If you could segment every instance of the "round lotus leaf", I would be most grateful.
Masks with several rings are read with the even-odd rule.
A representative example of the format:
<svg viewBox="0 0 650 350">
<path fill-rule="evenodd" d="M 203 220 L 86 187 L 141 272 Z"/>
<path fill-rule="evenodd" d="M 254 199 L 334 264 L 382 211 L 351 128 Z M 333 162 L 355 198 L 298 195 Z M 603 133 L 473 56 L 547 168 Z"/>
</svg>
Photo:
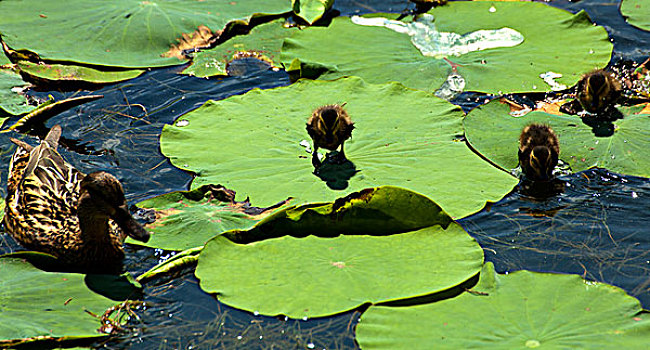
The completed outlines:
<svg viewBox="0 0 650 350">
<path fill-rule="evenodd" d="M 187 48 L 198 46 L 205 47 L 210 43 L 202 42 L 199 38 L 210 39 L 211 35 L 202 35 L 199 26 L 206 26 L 213 33 L 218 33 L 230 22 L 237 20 L 248 22 L 251 18 L 264 14 L 279 14 L 291 11 L 291 3 L 287 0 L 259 0 L 237 1 L 187 1 L 179 0 L 157 1 L 124 0 L 120 1 L 82 0 L 72 0 L 63 5 L 55 1 L 21 0 L 0 1 L 0 31 L 5 42 L 14 50 L 29 50 L 39 55 L 41 59 L 77 62 L 96 65 L 128 67 L 133 68 L 173 65 L 185 61 L 165 54 L 183 38 L 192 42 Z"/>
<path fill-rule="evenodd" d="M 222 198 L 218 198 L 219 193 L 211 191 L 218 188 L 212 185 L 206 185 L 191 191 L 179 191 L 155 197 L 138 203 L 140 208 L 150 208 L 154 210 L 156 221 L 145 226 L 147 230 L 152 233 L 151 239 L 145 243 L 128 238 L 126 242 L 141 245 L 169 250 L 183 250 L 204 245 L 207 240 L 222 232 L 235 229 L 246 229 L 251 227 L 257 222 L 273 211 L 251 207 L 249 202 L 234 203 Z"/>
<path fill-rule="evenodd" d="M 604 28 L 594 26 L 585 12 L 574 14 L 541 3 L 515 2 L 464 1 L 450 3 L 432 10 L 435 21 L 425 18 L 414 22 L 395 22 L 397 15 L 375 14 L 358 18 L 335 18 L 328 28 L 313 27 L 295 33 L 285 41 L 282 50 L 282 60 L 290 70 L 298 70 L 302 77 L 329 79 L 350 75 L 360 76 L 372 83 L 398 81 L 409 87 L 434 92 L 451 76 L 452 66 L 443 57 L 458 65 L 455 70 L 464 78 L 464 90 L 491 93 L 536 91 L 548 91 L 552 89 L 539 75 L 552 71 L 563 75 L 556 82 L 569 86 L 574 85 L 583 74 L 597 67 L 603 67 L 609 62 L 613 46 Z M 364 22 L 380 26 L 354 24 Z M 378 16 L 386 19 L 382 25 Z"/>
<path fill-rule="evenodd" d="M 20 76 L 20 75 L 8 69 L 4 69 L 0 68 L 0 115 L 7 113 L 14 115 L 18 115 L 28 113 L 36 107 L 28 105 L 25 97 L 12 90 L 15 88 L 22 88 L 28 85 Z M 4 121 L 3 117 L 0 121 Z"/>
<path fill-rule="evenodd" d="M 107 309 L 113 306 L 114 302 L 89 290 L 84 283 L 84 275 L 71 273 L 54 273 L 41 271 L 22 259 L 12 258 L 0 258 L 0 328 L 0 348 L 4 341 L 35 337 L 59 338 L 64 337 L 95 337 L 104 335 L 97 332 L 101 325 L 99 320 L 88 314 L 85 310 L 101 315 Z"/>
<path fill-rule="evenodd" d="M 642 349 L 647 347 L 650 330 L 650 317 L 643 311 L 638 300 L 628 295 L 621 289 L 610 285 L 586 281 L 576 275 L 566 275 L 520 271 L 505 275 L 496 275 L 492 264 L 488 263 L 482 271 L 479 284 L 474 288 L 454 298 L 428 304 L 409 307 L 399 307 L 371 306 L 362 316 L 356 330 L 356 338 L 362 349 L 465 349 L 469 348 L 486 349 L 522 349 L 529 348 L 552 349 Z"/>
<path fill-rule="evenodd" d="M 510 116 L 510 106 L 495 100 L 485 105 L 475 108 L 463 119 L 467 139 L 474 149 L 484 156 L 505 169 L 515 168 L 518 163 L 519 136 L 523 128 L 530 123 L 543 123 L 551 126 L 560 139 L 560 159 L 569 164 L 574 172 L 594 167 L 601 167 L 623 174 L 650 177 L 650 159 L 643 150 L 650 146 L 650 115 L 643 111 L 643 106 L 620 107 L 619 110 L 625 118 L 610 122 L 597 123 L 592 126 L 586 125 L 579 116 L 565 115 L 556 115 L 538 111 L 531 112 L 522 117 Z M 611 134 L 610 136 L 595 136 Z"/>
<path fill-rule="evenodd" d="M 297 27 L 286 28 L 283 24 L 285 23 L 285 19 L 279 19 L 274 21 L 256 26 L 246 35 L 236 36 L 210 50 L 203 50 L 195 54 L 191 65 L 182 72 L 185 74 L 194 75 L 199 77 L 203 77 L 217 75 L 227 75 L 226 66 L 237 54 L 242 52 L 251 54 L 265 60 L 268 60 L 269 64 L 276 67 L 281 67 L 280 56 L 280 52 L 283 40 L 293 32 L 299 30 Z"/>
<path fill-rule="evenodd" d="M 200 255 L 196 272 L 201 288 L 209 293 L 215 293 L 220 301 L 230 306 L 265 315 L 285 315 L 292 318 L 318 317 L 336 314 L 365 304 L 405 299 L 443 291 L 462 283 L 478 273 L 483 259 L 482 249 L 455 221 L 445 229 L 438 225 L 406 233 L 384 236 L 341 236 L 334 238 L 324 238 L 312 236 L 301 238 L 287 236 L 246 244 L 237 244 L 222 236 L 218 236 L 208 242 Z"/>
<path fill-rule="evenodd" d="M 367 84 L 359 78 L 353 77 L 330 82 L 304 80 L 287 87 L 268 90 L 252 90 L 246 94 L 219 101 L 210 101 L 200 108 L 189 113 L 174 126 L 165 126 L 161 138 L 161 149 L 174 165 L 198 174 L 191 186 L 196 187 L 210 183 L 218 183 L 237 190 L 242 199 L 248 197 L 257 205 L 268 206 L 291 195 L 297 203 L 331 201 L 340 196 L 343 189 L 347 192 L 382 185 L 401 186 L 434 198 L 451 217 L 463 217 L 481 209 L 488 200 L 495 201 L 510 191 L 517 182 L 515 178 L 495 168 L 473 153 L 464 143 L 457 140 L 463 133 L 461 122 L 463 114 L 459 108 L 426 92 L 408 89 L 397 83 L 379 85 Z M 316 176 L 311 161 L 311 140 L 305 128 L 305 121 L 318 106 L 343 102 L 355 125 L 351 139 L 345 142 L 346 163 L 328 168 L 335 170 L 326 177 L 323 165 Z"/>
<path fill-rule="evenodd" d="M 646 0 L 622 0 L 620 10 L 622 15 L 626 18 L 626 22 L 643 30 L 650 31 L 650 1 Z"/>
</svg>

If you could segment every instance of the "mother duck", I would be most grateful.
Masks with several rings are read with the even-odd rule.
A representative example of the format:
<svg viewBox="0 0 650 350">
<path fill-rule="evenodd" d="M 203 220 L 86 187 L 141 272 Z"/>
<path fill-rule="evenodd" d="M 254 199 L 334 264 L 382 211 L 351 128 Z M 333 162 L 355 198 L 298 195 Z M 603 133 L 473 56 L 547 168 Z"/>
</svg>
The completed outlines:
<svg viewBox="0 0 650 350">
<path fill-rule="evenodd" d="M 19 140 L 11 139 L 18 147 L 12 157 L 9 168 L 4 224 L 6 231 L 17 241 L 26 248 L 54 255 L 69 269 L 86 273 L 119 273 L 122 269 L 122 262 L 124 255 L 122 244 L 127 235 L 137 240 L 145 242 L 149 239 L 149 234 L 129 213 L 121 184 L 114 176 L 102 171 L 84 174 L 67 163 L 57 151 L 58 142 L 61 135 L 61 127 L 56 125 L 50 131 L 40 145 L 33 147 Z"/>
</svg>

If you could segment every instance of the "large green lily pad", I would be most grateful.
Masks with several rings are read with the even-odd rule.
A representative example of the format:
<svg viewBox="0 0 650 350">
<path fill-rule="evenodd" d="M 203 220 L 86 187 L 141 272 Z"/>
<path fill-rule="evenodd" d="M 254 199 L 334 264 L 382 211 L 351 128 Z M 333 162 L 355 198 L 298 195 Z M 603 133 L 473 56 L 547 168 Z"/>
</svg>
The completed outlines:
<svg viewBox="0 0 650 350">
<path fill-rule="evenodd" d="M 36 107 L 28 105 L 25 97 L 11 90 L 14 88 L 21 88 L 28 85 L 20 76 L 20 75 L 9 69 L 0 68 L 0 114 L 6 113 L 16 115 L 27 113 L 34 109 Z"/>
<path fill-rule="evenodd" d="M 291 86 L 269 90 L 253 90 L 246 94 L 219 101 L 211 101 L 177 121 L 176 126 L 165 126 L 161 138 L 161 149 L 174 165 L 198 173 L 192 184 L 194 188 L 210 183 L 218 183 L 237 190 L 242 199 L 248 197 L 259 206 L 269 206 L 289 196 L 296 198 L 296 203 L 330 201 L 341 195 L 341 190 L 355 191 L 380 185 L 391 185 L 405 187 L 423 194 L 436 197 L 443 209 L 453 217 L 463 217 L 481 209 L 488 200 L 499 200 L 518 182 L 511 176 L 493 167 L 473 153 L 464 143 L 455 140 L 463 133 L 461 123 L 462 113 L 459 108 L 426 92 L 411 90 L 397 83 L 381 85 L 368 84 L 355 77 L 329 82 L 303 80 Z M 322 105 L 344 102 L 355 124 L 352 138 L 345 143 L 345 153 L 350 162 L 340 166 L 342 170 L 322 180 L 314 172 L 306 145 L 311 143 L 304 124 L 314 109 Z"/>
<path fill-rule="evenodd" d="M 298 70 L 302 77 L 332 79 L 348 75 L 360 76 L 372 83 L 398 81 L 409 87 L 429 91 L 438 89 L 452 70 L 450 65 L 441 58 L 445 57 L 458 65 L 457 72 L 466 79 L 465 90 L 492 93 L 538 91 L 548 91 L 552 88 L 539 75 L 550 71 L 564 75 L 556 82 L 569 86 L 574 85 L 585 72 L 608 64 L 612 50 L 612 45 L 604 28 L 594 26 L 585 12 L 574 14 L 541 3 L 472 1 L 468 2 L 453 2 L 430 11 L 435 17 L 435 28 L 439 32 L 476 35 L 475 31 L 511 28 L 524 37 L 523 43 L 510 47 L 505 46 L 466 53 L 459 56 L 444 54 L 433 57 L 424 56 L 412 42 L 408 34 L 396 32 L 387 28 L 354 24 L 350 18 L 335 18 L 327 29 L 313 27 L 296 33 L 284 42 L 282 50 L 282 60 L 290 71 Z M 390 19 L 395 19 L 398 15 L 382 14 L 372 14 Z"/>
<path fill-rule="evenodd" d="M 283 40 L 293 32 L 299 29 L 295 27 L 287 28 L 283 25 L 286 21 L 283 19 L 279 19 L 268 23 L 259 25 L 252 29 L 249 34 L 235 37 L 212 49 L 199 52 L 195 55 L 191 65 L 183 71 L 183 73 L 202 77 L 217 75 L 227 75 L 226 67 L 236 54 L 243 52 L 252 52 L 269 61 L 273 66 L 280 67 L 280 51 Z"/>
<path fill-rule="evenodd" d="M 576 275 L 565 275 L 520 271 L 505 275 L 496 275 L 492 264 L 488 263 L 482 271 L 479 284 L 470 291 L 454 298 L 430 304 L 400 308 L 380 306 L 371 306 L 362 316 L 356 330 L 356 338 L 363 349 L 396 349 L 400 348 L 417 349 L 445 348 L 516 349 L 530 348 L 557 349 L 588 349 L 603 348 L 640 349 L 645 348 L 650 334 L 650 318 L 643 311 L 638 300 L 628 295 L 619 288 L 604 284 L 585 281 Z"/>
<path fill-rule="evenodd" d="M 127 238 L 127 242 L 142 245 L 169 250 L 183 250 L 204 245 L 207 240 L 222 232 L 234 229 L 246 229 L 251 227 L 262 218 L 269 214 L 272 210 L 262 212 L 257 208 L 251 208 L 248 202 L 234 203 L 221 196 L 220 187 L 212 185 L 204 185 L 192 191 L 179 191 L 163 195 L 140 202 L 138 206 L 142 208 L 151 208 L 155 210 L 156 221 L 146 226 L 147 230 L 153 233 L 150 240 L 145 243 Z"/>
<path fill-rule="evenodd" d="M 626 22 L 632 25 L 647 31 L 650 31 L 650 1 L 644 0 L 622 0 L 620 10 L 622 15 L 627 18 Z"/>
<path fill-rule="evenodd" d="M 210 293 L 216 293 L 220 301 L 234 307 L 266 315 L 285 315 L 294 318 L 327 316 L 355 308 L 363 304 L 392 301 L 426 295 L 446 290 L 466 281 L 479 271 L 483 258 L 482 248 L 457 224 L 432 203 L 424 207 L 434 210 L 411 211 L 413 202 L 402 196 L 403 200 L 393 201 L 394 211 L 403 206 L 405 214 L 420 222 L 428 221 L 434 225 L 411 231 L 412 224 L 404 222 L 393 226 L 389 236 L 376 236 L 375 228 L 381 231 L 383 222 L 380 218 L 373 226 L 371 213 L 374 206 L 380 213 L 388 204 L 386 200 L 371 201 L 364 205 L 362 200 L 348 204 L 352 207 L 358 206 L 361 211 L 350 208 L 337 218 L 338 224 L 316 226 L 306 214 L 296 218 L 295 226 L 305 223 L 313 235 L 302 238 L 293 237 L 294 230 L 286 226 L 284 236 L 246 244 L 236 244 L 222 234 L 209 241 L 201 252 L 196 272 L 201 288 Z M 343 235 L 333 238 L 323 238 L 341 233 L 341 227 L 356 227 L 354 235 Z M 268 220 L 258 226 L 272 226 L 279 221 Z M 390 189 L 390 192 L 409 192 L 402 189 Z M 357 235 L 365 230 L 366 235 Z"/>
<path fill-rule="evenodd" d="M 650 177 L 650 160 L 643 151 L 650 145 L 650 115 L 641 113 L 643 106 L 623 107 L 618 108 L 625 118 L 613 121 L 613 135 L 605 137 L 595 137 L 592 127 L 584 124 L 580 117 L 568 115 L 555 115 L 537 111 L 529 113 L 522 117 L 513 117 L 507 104 L 495 100 L 471 111 L 464 120 L 466 136 L 469 142 L 478 152 L 505 169 L 515 168 L 518 163 L 517 151 L 519 135 L 524 126 L 533 122 L 549 124 L 554 130 L 560 139 L 560 159 L 568 163 L 575 172 L 594 167 L 601 167 L 623 174 Z"/>
<path fill-rule="evenodd" d="M 95 337 L 104 335 L 97 332 L 101 325 L 98 319 L 92 318 L 85 310 L 101 315 L 104 311 L 114 305 L 112 301 L 88 290 L 84 283 L 84 275 L 68 273 L 54 273 L 41 271 L 22 259 L 12 258 L 0 258 L 0 301 L 0 348 L 5 341 L 41 336 L 53 338 L 70 337 Z"/>
<path fill-rule="evenodd" d="M 114 2 L 78 0 L 69 1 L 63 7 L 59 2 L 31 0 L 5 0 L 0 2 L 0 31 L 5 42 L 14 50 L 26 49 L 36 53 L 43 59 L 78 62 L 87 64 L 136 68 L 172 65 L 183 62 L 176 57 L 162 57 L 183 35 L 196 32 L 199 26 L 207 26 L 213 33 L 224 29 L 227 23 L 237 20 L 248 22 L 251 18 L 267 14 L 280 14 L 292 11 L 291 4 L 288 0 L 272 0 L 222 1 L 218 2 L 173 0 L 167 1 L 150 1 L 128 0 Z"/>
</svg>

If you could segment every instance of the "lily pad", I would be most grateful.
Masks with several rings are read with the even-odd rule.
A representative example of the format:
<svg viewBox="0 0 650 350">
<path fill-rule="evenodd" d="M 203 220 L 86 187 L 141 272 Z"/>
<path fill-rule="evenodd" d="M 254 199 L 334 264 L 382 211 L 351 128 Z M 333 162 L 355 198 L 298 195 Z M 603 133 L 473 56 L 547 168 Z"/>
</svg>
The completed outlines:
<svg viewBox="0 0 650 350">
<path fill-rule="evenodd" d="M 631 25 L 635 26 L 646 31 L 650 31 L 650 1 L 644 0 L 622 0 L 620 10 L 622 15 L 626 18 L 626 22 Z"/>
<path fill-rule="evenodd" d="M 446 290 L 466 281 L 479 271 L 483 258 L 482 249 L 460 226 L 438 210 L 409 213 L 416 220 L 443 223 L 416 230 L 409 230 L 411 225 L 395 225 L 390 236 L 375 236 L 374 229 L 383 223 L 379 219 L 374 227 L 370 222 L 369 211 L 378 203 L 368 202 L 365 215 L 349 215 L 339 218 L 340 225 L 322 225 L 316 228 L 305 214 L 297 219 L 296 225 L 306 222 L 313 235 L 302 238 L 293 237 L 294 231 L 286 228 L 285 236 L 246 244 L 236 244 L 223 235 L 218 236 L 208 242 L 200 255 L 196 273 L 202 289 L 209 293 L 216 293 L 220 301 L 230 306 L 266 315 L 284 315 L 294 318 L 327 316 L 356 308 L 364 304 L 399 300 L 426 295 Z M 342 235 L 334 238 L 323 238 L 340 232 L 340 227 L 354 227 L 355 223 L 365 229 L 367 235 Z M 396 209 L 403 205 L 407 212 L 411 203 L 399 201 L 394 203 Z M 270 221 L 259 225 L 272 225 L 277 221 Z"/>
<path fill-rule="evenodd" d="M 594 26 L 585 12 L 574 14 L 541 3 L 474 1 L 469 2 L 451 2 L 430 12 L 435 18 L 435 22 L 423 23 L 418 29 L 414 41 L 431 45 L 430 36 L 435 32 L 451 40 L 446 54 L 427 56 L 415 46 L 406 30 L 409 22 L 404 22 L 400 33 L 387 28 L 356 24 L 349 18 L 335 18 L 328 28 L 310 28 L 295 33 L 285 41 L 282 50 L 282 60 L 288 68 L 303 77 L 330 79 L 351 75 L 360 76 L 372 83 L 399 81 L 408 87 L 435 92 L 454 72 L 463 78 L 464 90 L 490 93 L 540 91 L 548 91 L 552 88 L 539 75 L 552 71 L 563 75 L 556 81 L 567 86 L 574 85 L 586 71 L 608 64 L 613 47 L 604 28 Z M 522 43 L 511 47 L 503 45 L 488 49 L 480 39 L 462 44 L 470 36 L 480 36 L 481 30 L 494 31 L 506 28 L 519 33 L 524 39 Z M 372 14 L 363 19 L 382 17 L 389 21 L 395 21 L 397 14 Z M 472 51 L 463 54 L 459 45 Z M 443 58 L 454 63 L 457 72 Z M 440 48 L 439 40 L 435 40 L 435 48 Z"/>
<path fill-rule="evenodd" d="M 34 79 L 62 82 L 63 81 L 84 81 L 99 84 L 103 84 L 127 80 L 136 77 L 145 71 L 141 70 L 134 70 L 104 71 L 86 67 L 73 65 L 51 64 L 37 64 L 26 61 L 17 62 L 17 67 L 22 72 L 30 76 Z"/>
<path fill-rule="evenodd" d="M 321 18 L 325 12 L 331 8 L 335 0 L 292 0 L 294 11 L 299 17 L 305 20 L 308 24 L 312 24 Z"/>
<path fill-rule="evenodd" d="M 280 56 L 280 51 L 283 40 L 293 32 L 299 30 L 296 27 L 286 28 L 282 25 L 286 22 L 283 18 L 268 23 L 259 25 L 253 28 L 248 35 L 237 36 L 214 48 L 196 53 L 191 65 L 183 71 L 183 73 L 202 77 L 217 75 L 227 75 L 226 67 L 236 54 L 243 52 L 252 52 L 256 53 L 265 59 L 273 63 L 272 65 L 276 67 L 281 67 Z"/>
<path fill-rule="evenodd" d="M 356 338 L 363 349 L 392 349 L 403 348 L 416 349 L 449 348 L 510 349 L 521 348 L 605 348 L 640 349 L 645 347 L 650 333 L 650 318 L 643 310 L 637 300 L 615 286 L 585 281 L 576 275 L 565 275 L 520 271 L 505 275 L 496 275 L 492 264 L 488 262 L 481 273 L 480 283 L 474 288 L 458 297 L 430 304 L 400 308 L 380 306 L 371 306 L 362 316 L 356 331 Z"/>
<path fill-rule="evenodd" d="M 97 332 L 101 325 L 99 321 L 84 311 L 87 310 L 100 315 L 115 303 L 110 300 L 92 292 L 84 285 L 84 275 L 69 273 L 54 273 L 41 271 L 22 259 L 10 258 L 0 258 L 0 265 L 0 295 L 2 295 L 2 304 L 0 308 L 0 348 L 5 343 L 10 344 L 12 340 L 36 337 L 56 338 L 69 337 L 96 337 L 105 335 Z"/>
<path fill-rule="evenodd" d="M 219 191 L 222 187 L 211 185 L 204 185 L 192 191 L 179 191 L 163 195 L 140 202 L 138 206 L 142 208 L 151 208 L 155 210 L 156 221 L 146 226 L 147 230 L 153 233 L 150 240 L 145 243 L 127 238 L 127 242 L 142 245 L 169 250 L 183 250 L 204 245 L 207 240 L 222 232 L 234 229 L 246 229 L 251 227 L 257 222 L 273 211 L 251 207 L 249 202 L 236 203 L 221 195 Z"/>
<path fill-rule="evenodd" d="M 218 34 L 229 22 L 240 21 L 247 23 L 252 18 L 268 14 L 280 14 L 292 11 L 291 4 L 288 0 L 256 0 L 227 2 L 187 1 L 175 0 L 162 2 L 131 0 L 115 2 L 76 0 L 70 1 L 64 6 L 56 2 L 32 0 L 14 1 L 0 1 L 0 31 L 5 42 L 15 50 L 25 49 L 34 52 L 45 60 L 69 61 L 95 65 L 137 68 L 173 65 L 186 61 L 164 54 L 179 42 L 197 37 L 191 33 L 200 32 L 206 27 Z M 59 33 L 56 35 L 44 35 L 47 33 Z"/>
<path fill-rule="evenodd" d="M 426 92 L 411 90 L 397 83 L 381 85 L 366 84 L 361 78 L 351 77 L 330 82 L 302 80 L 290 86 L 271 90 L 252 90 L 246 94 L 219 101 L 210 101 L 200 108 L 188 114 L 174 126 L 165 126 L 161 138 L 161 149 L 174 165 L 198 173 L 192 184 L 194 188 L 211 183 L 221 183 L 261 206 L 268 206 L 288 196 L 295 197 L 295 204 L 333 200 L 341 195 L 341 190 L 355 191 L 380 185 L 391 185 L 405 187 L 425 195 L 435 196 L 443 209 L 453 217 L 463 217 L 481 209 L 488 200 L 494 201 L 502 197 L 517 183 L 516 178 L 496 169 L 476 155 L 457 139 L 463 132 L 461 124 L 462 113 L 459 108 Z M 347 102 L 346 108 L 356 125 L 351 138 L 345 143 L 346 163 L 329 167 L 331 174 L 321 168 L 317 177 L 311 163 L 309 135 L 305 129 L 305 122 L 315 108 L 326 104 Z"/>
<path fill-rule="evenodd" d="M 464 123 L 467 140 L 476 150 L 499 166 L 507 170 L 517 167 L 518 161 L 517 151 L 519 134 L 525 125 L 535 122 L 549 124 L 560 138 L 560 159 L 569 164 L 574 172 L 585 170 L 592 167 L 601 167 L 623 174 L 650 177 L 650 160 L 641 150 L 650 145 L 650 114 L 642 113 L 643 105 L 618 108 L 625 118 L 609 123 L 602 123 L 590 128 L 578 116 L 549 114 L 544 112 L 531 112 L 522 117 L 515 117 L 509 114 L 510 110 L 509 106 L 496 100 L 474 109 L 465 118 Z M 612 132 L 611 136 L 603 137 L 594 136 L 594 128 L 599 135 L 604 129 Z"/>
<path fill-rule="evenodd" d="M 15 88 L 22 88 L 28 85 L 18 74 L 9 69 L 4 69 L 0 68 L 0 115 L 6 113 L 14 115 L 18 115 L 30 112 L 36 107 L 28 105 L 25 97 L 12 90 Z"/>
<path fill-rule="evenodd" d="M 238 243 L 247 243 L 265 239 L 284 236 L 289 231 L 293 237 L 303 237 L 316 233 L 322 237 L 333 237 L 343 234 L 367 234 L 371 232 L 375 235 L 386 235 L 401 232 L 415 230 L 434 225 L 440 225 L 445 229 L 451 222 L 451 218 L 432 200 L 420 194 L 402 188 L 390 186 L 383 186 L 375 188 L 369 188 L 338 199 L 332 203 L 319 203 L 294 206 L 281 210 L 266 218 L 254 227 L 245 231 L 233 231 L 225 233 L 228 238 Z"/>
</svg>

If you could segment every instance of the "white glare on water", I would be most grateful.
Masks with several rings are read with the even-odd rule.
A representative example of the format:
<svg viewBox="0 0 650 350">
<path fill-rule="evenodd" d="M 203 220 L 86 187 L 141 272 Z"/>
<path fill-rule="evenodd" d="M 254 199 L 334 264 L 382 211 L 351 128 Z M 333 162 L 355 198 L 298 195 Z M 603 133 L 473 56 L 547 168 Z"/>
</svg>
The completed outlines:
<svg viewBox="0 0 650 350">
<path fill-rule="evenodd" d="M 413 22 L 406 23 L 381 17 L 366 18 L 357 16 L 351 18 L 352 22 L 359 25 L 372 26 L 382 26 L 400 33 L 409 35 L 412 42 L 424 56 L 439 58 L 450 56 L 460 56 L 471 52 L 503 47 L 512 47 L 518 45 L 524 41 L 523 35 L 514 29 L 505 27 L 499 29 L 479 30 L 462 35 L 452 32 L 441 32 L 437 30 L 434 21 L 434 16 L 429 14 L 423 14 Z"/>
</svg>

